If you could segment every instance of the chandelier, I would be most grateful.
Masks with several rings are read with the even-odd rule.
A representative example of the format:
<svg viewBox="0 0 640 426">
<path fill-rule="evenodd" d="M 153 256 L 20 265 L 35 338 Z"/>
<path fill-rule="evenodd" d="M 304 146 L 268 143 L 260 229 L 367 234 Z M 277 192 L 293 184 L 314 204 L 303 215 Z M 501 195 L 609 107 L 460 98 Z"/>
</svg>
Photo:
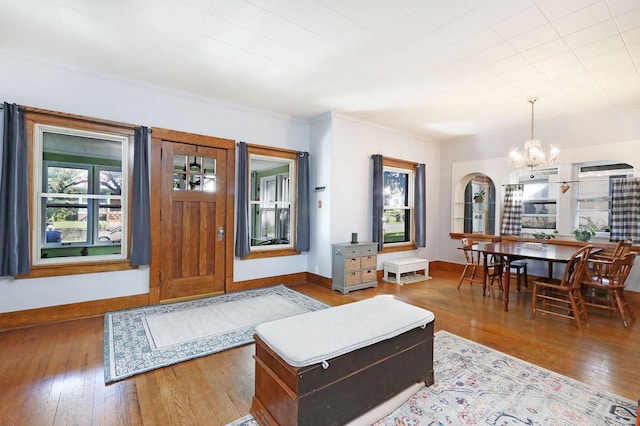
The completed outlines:
<svg viewBox="0 0 640 426">
<path fill-rule="evenodd" d="M 534 139 L 534 104 L 538 99 L 534 97 L 527 100 L 531 103 L 531 139 L 526 141 L 522 150 L 518 148 L 513 148 L 509 154 L 509 162 L 510 166 L 517 169 L 524 168 L 530 168 L 533 176 L 533 169 L 539 167 L 549 166 L 557 163 L 559 158 L 559 149 L 552 144 L 548 153 L 543 150 L 541 144 L 540 140 Z"/>
</svg>

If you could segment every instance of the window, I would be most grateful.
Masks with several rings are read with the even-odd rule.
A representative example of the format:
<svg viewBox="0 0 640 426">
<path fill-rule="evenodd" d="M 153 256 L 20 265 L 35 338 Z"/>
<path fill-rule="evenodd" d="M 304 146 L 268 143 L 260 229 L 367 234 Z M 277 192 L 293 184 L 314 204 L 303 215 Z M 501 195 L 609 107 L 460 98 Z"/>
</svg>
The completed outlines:
<svg viewBox="0 0 640 426">
<path fill-rule="evenodd" d="M 126 240 L 121 239 L 127 223 L 123 219 L 123 206 L 127 201 L 121 196 L 126 189 L 126 181 L 123 177 L 122 164 L 126 164 L 127 137 L 105 134 L 75 129 L 36 124 L 34 131 L 35 181 L 41 183 L 41 190 L 34 193 L 34 205 L 39 206 L 36 210 L 34 256 L 35 264 L 53 262 L 62 258 L 73 258 L 77 261 L 90 257 L 113 258 L 125 258 Z"/>
<path fill-rule="evenodd" d="M 523 205 L 522 228 L 530 230 L 540 230 L 557 229 L 557 209 L 556 209 L 558 189 L 557 180 L 557 169 L 536 170 L 534 178 L 529 172 L 522 172 L 518 174 L 518 182 L 523 185 Z"/>
<path fill-rule="evenodd" d="M 614 164 L 582 165 L 578 166 L 578 178 L 579 184 L 576 199 L 577 205 L 575 223 L 575 227 L 580 226 L 595 226 L 596 232 L 610 232 L 611 184 L 612 180 L 618 178 L 626 178 L 634 176 L 633 167 L 627 164 Z"/>
<path fill-rule="evenodd" d="M 27 116 L 28 139 L 31 146 L 30 160 L 32 177 L 30 181 L 31 205 L 31 234 L 32 264 L 36 267 L 30 276 L 56 275 L 83 272 L 94 272 L 129 268 L 128 261 L 128 202 L 130 171 L 128 166 L 133 137 L 133 130 L 109 123 L 101 124 L 96 120 L 50 113 L 29 112 Z"/>
<path fill-rule="evenodd" d="M 292 225 L 295 221 L 295 187 L 296 165 L 297 153 L 258 147 L 248 146 L 250 178 L 249 185 L 249 223 L 251 252 L 265 252 L 286 249 L 293 250 L 295 237 Z"/>
<path fill-rule="evenodd" d="M 413 212 L 414 176 L 415 164 L 396 160 L 392 160 L 384 158 L 383 161 L 383 243 L 387 246 L 397 245 L 409 243 L 413 243 Z"/>
</svg>

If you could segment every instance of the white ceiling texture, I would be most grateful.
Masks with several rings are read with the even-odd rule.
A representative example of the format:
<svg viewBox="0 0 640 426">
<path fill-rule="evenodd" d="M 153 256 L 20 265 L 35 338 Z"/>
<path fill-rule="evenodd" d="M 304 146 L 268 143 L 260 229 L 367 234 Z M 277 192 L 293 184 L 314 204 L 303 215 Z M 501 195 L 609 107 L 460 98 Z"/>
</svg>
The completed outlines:
<svg viewBox="0 0 640 426">
<path fill-rule="evenodd" d="M 440 141 L 510 126 L 529 125 L 530 115 L 529 97 L 538 97 L 535 121 L 625 109 L 640 105 L 640 0 L 4 0 L 0 0 L 0 48 L 11 52 L 67 64 L 105 74 L 303 118 L 310 118 L 331 110 Z"/>
</svg>

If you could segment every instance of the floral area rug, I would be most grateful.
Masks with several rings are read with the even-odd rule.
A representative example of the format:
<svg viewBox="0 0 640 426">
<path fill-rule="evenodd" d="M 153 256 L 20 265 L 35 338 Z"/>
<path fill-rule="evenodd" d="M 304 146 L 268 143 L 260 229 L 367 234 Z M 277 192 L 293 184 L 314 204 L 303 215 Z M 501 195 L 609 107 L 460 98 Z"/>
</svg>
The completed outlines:
<svg viewBox="0 0 640 426">
<path fill-rule="evenodd" d="M 373 424 L 376 426 L 458 425 L 571 426 L 636 425 L 637 402 L 608 393 L 444 331 L 435 333 L 434 353 L 435 385 L 424 387 L 389 415 Z M 258 425 L 250 415 L 230 424 L 236 426 L 253 426 Z"/>
<path fill-rule="evenodd" d="M 106 313 L 104 321 L 104 363 L 105 383 L 109 383 L 147 371 L 232 348 L 253 342 L 255 326 L 264 322 L 326 308 L 327 305 L 282 285 L 260 289 L 236 292 L 197 300 L 152 306 Z"/>
</svg>

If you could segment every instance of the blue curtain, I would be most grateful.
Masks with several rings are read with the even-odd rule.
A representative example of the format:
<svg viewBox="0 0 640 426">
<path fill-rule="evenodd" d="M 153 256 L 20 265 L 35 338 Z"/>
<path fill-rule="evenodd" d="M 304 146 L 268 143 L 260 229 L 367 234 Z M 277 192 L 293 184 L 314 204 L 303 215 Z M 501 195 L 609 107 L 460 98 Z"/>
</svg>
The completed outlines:
<svg viewBox="0 0 640 426">
<path fill-rule="evenodd" d="M 417 247 L 426 247 L 426 168 L 425 164 L 417 164 L 415 172 L 415 189 L 414 200 L 415 206 L 414 210 L 415 220 L 415 241 Z"/>
<path fill-rule="evenodd" d="M 372 231 L 372 241 L 378 244 L 378 252 L 383 250 L 384 237 L 383 232 L 383 156 L 376 154 L 372 155 L 373 163 L 373 207 L 372 214 L 373 218 Z"/>
<path fill-rule="evenodd" d="M 247 257 L 250 253 L 249 216 L 249 171 L 248 167 L 249 161 L 247 144 L 244 142 L 239 142 L 237 152 L 237 186 L 236 197 L 237 201 L 236 218 L 235 257 Z"/>
<path fill-rule="evenodd" d="M 309 152 L 299 152 L 297 175 L 297 188 L 296 209 L 297 213 L 296 224 L 296 250 L 301 252 L 310 250 L 310 199 L 309 176 Z"/>
<path fill-rule="evenodd" d="M 17 104 L 9 104 L 5 102 L 3 105 L 4 113 L 2 143 L 2 152 L 0 168 L 0 276 L 16 276 L 30 272 L 29 239 L 28 193 L 27 174 L 27 146 L 25 112 Z"/>
<path fill-rule="evenodd" d="M 130 255 L 130 264 L 135 266 L 144 265 L 149 265 L 151 262 L 151 242 L 150 219 L 150 193 L 149 170 L 149 129 L 143 126 L 135 129 L 134 142 L 133 176 L 132 183 L 132 206 L 131 213 L 132 239 Z"/>
</svg>

